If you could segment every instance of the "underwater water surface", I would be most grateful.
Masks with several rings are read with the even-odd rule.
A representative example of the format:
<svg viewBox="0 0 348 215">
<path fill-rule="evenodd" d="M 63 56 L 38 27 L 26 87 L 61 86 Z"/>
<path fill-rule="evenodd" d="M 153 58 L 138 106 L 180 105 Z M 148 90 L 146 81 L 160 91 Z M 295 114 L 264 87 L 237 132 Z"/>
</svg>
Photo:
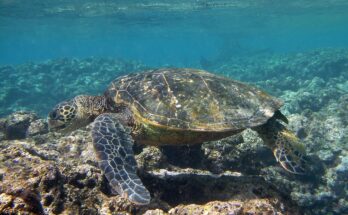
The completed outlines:
<svg viewBox="0 0 348 215">
<path fill-rule="evenodd" d="M 137 1 L 111 0 L 100 1 L 94 0 L 58 0 L 54 1 L 32 0 L 0 0 L 0 214 L 13 214 L 25 212 L 36 214 L 59 214 L 71 212 L 75 214 L 96 214 L 126 212 L 132 214 L 155 213 L 182 214 L 255 214 L 267 211 L 282 214 L 348 214 L 348 0 L 296 0 L 292 1 L 252 0 L 195 0 L 181 1 L 177 0 Z M 276 162 L 272 154 L 255 132 L 248 129 L 240 135 L 218 141 L 212 141 L 193 148 L 157 148 L 150 146 L 135 146 L 134 150 L 140 171 L 141 179 L 155 200 L 150 206 L 139 208 L 127 204 L 115 197 L 96 166 L 93 151 L 86 143 L 91 142 L 89 127 L 64 136 L 47 130 L 46 116 L 58 102 L 83 94 L 101 95 L 112 80 L 119 76 L 148 69 L 162 67 L 180 67 L 204 69 L 213 73 L 235 79 L 257 87 L 282 100 L 284 104 L 280 110 L 289 120 L 287 127 L 301 140 L 308 155 L 315 158 L 316 170 L 311 177 L 299 177 L 285 173 Z M 12 200 L 18 198 L 19 203 Z"/>
<path fill-rule="evenodd" d="M 0 64 L 16 64 L 65 57 L 115 57 L 139 61 L 152 66 L 172 65 L 179 66 L 198 66 L 201 58 L 213 60 L 243 55 L 251 56 L 256 53 L 284 53 L 302 51 L 325 47 L 348 47 L 348 41 L 347 36 L 348 30 L 346 6 L 331 1 L 320 4 L 308 1 L 297 1 L 298 5 L 285 1 L 276 2 L 270 1 L 256 2 L 238 1 L 234 4 L 228 1 L 216 1 L 216 7 L 213 1 L 201 1 L 173 2 L 169 1 L 159 2 L 154 1 L 125 3 L 106 1 L 104 6 L 95 2 L 63 2 L 39 4 L 40 1 L 32 1 L 38 4 L 30 5 L 29 1 L 2 1 L 1 7 L 0 34 Z M 112 6 L 116 7 L 113 11 L 108 11 Z M 26 7 L 20 5 L 25 3 Z"/>
</svg>

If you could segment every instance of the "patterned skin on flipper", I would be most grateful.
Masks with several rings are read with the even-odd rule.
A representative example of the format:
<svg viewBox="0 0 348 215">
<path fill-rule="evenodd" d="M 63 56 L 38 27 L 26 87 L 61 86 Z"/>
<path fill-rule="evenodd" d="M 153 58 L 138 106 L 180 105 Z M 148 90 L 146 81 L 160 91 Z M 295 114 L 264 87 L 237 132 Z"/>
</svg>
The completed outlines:
<svg viewBox="0 0 348 215">
<path fill-rule="evenodd" d="M 119 118 L 118 114 L 102 114 L 95 119 L 92 129 L 92 135 L 94 147 L 96 152 L 100 169 L 102 170 L 109 182 L 112 188 L 118 192 L 123 197 L 127 198 L 133 203 L 139 205 L 144 205 L 149 204 L 151 198 L 148 190 L 144 186 L 136 173 L 137 166 L 132 148 L 133 142 L 132 138 L 129 133 L 127 133 L 124 127 L 118 118 Z"/>
<path fill-rule="evenodd" d="M 308 161 L 305 155 L 305 149 L 298 139 L 295 134 L 290 131 L 273 117 L 265 124 L 258 127 L 254 128 L 267 145 L 273 150 L 273 153 L 277 160 L 285 170 L 294 174 L 301 174 L 299 175 L 307 174 L 308 166 Z"/>
</svg>

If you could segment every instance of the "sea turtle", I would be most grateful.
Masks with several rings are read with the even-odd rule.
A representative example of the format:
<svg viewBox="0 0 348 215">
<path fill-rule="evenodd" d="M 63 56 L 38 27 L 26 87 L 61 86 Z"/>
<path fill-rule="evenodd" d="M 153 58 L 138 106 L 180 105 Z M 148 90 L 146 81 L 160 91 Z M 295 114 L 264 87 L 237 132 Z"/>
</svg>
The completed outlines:
<svg viewBox="0 0 348 215">
<path fill-rule="evenodd" d="M 216 140 L 236 134 L 248 128 L 255 130 L 269 147 L 273 150 L 274 156 L 284 169 L 295 174 L 305 174 L 307 163 L 304 157 L 304 148 L 297 137 L 282 124 L 279 120 L 287 122 L 287 118 L 278 110 L 282 105 L 281 101 L 252 86 L 201 70 L 184 68 L 164 68 L 130 74 L 118 78 L 112 82 L 102 96 L 79 95 L 72 99 L 60 103 L 49 113 L 48 120 L 50 128 L 54 130 L 70 131 L 86 125 L 92 122 L 92 137 L 94 148 L 97 154 L 98 164 L 111 186 L 115 190 L 122 196 L 139 205 L 144 205 L 150 203 L 150 194 L 136 174 L 137 166 L 132 149 L 133 141 L 138 143 L 158 146 L 168 144 L 180 145 L 201 143 L 205 141 Z"/>
</svg>

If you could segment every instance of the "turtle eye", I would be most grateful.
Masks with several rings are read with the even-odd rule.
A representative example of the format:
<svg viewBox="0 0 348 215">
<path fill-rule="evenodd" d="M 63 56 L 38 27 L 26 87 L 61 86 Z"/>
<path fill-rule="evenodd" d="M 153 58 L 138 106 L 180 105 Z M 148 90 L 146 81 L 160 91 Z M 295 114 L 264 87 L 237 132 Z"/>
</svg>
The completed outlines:
<svg viewBox="0 0 348 215">
<path fill-rule="evenodd" d="M 57 115 L 56 111 L 52 111 L 49 113 L 49 117 L 52 119 L 57 119 Z"/>
</svg>

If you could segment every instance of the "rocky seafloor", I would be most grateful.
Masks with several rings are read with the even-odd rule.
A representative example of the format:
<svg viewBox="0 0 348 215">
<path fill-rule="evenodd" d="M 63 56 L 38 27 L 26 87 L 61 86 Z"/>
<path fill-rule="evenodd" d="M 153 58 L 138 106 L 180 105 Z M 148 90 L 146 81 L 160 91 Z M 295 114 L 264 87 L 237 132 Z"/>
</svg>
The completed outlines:
<svg viewBox="0 0 348 215">
<path fill-rule="evenodd" d="M 276 162 L 270 150 L 264 146 L 261 139 L 250 129 L 238 135 L 221 140 L 191 147 L 157 147 L 135 145 L 134 149 L 138 163 L 140 176 L 152 195 L 152 203 L 147 206 L 134 206 L 119 196 L 112 193 L 106 180 L 97 167 L 89 133 L 89 127 L 65 135 L 49 132 L 43 116 L 57 101 L 83 93 L 91 93 L 102 92 L 110 80 L 119 75 L 145 68 L 142 64 L 109 59 L 96 59 L 92 58 L 83 60 L 72 59 L 54 60 L 38 64 L 27 64 L 15 67 L 10 66 L 0 67 L 1 85 L 0 137 L 0 214 L 185 214 L 348 214 L 348 52 L 344 50 L 332 50 L 328 49 L 283 56 L 258 56 L 251 58 L 231 59 L 222 63 L 209 64 L 209 70 L 254 84 L 283 99 L 285 104 L 281 111 L 289 117 L 289 126 L 303 141 L 309 155 L 317 158 L 315 165 L 321 167 L 313 175 L 304 177 L 288 174 Z M 25 107 L 27 111 L 10 113 Z"/>
</svg>

